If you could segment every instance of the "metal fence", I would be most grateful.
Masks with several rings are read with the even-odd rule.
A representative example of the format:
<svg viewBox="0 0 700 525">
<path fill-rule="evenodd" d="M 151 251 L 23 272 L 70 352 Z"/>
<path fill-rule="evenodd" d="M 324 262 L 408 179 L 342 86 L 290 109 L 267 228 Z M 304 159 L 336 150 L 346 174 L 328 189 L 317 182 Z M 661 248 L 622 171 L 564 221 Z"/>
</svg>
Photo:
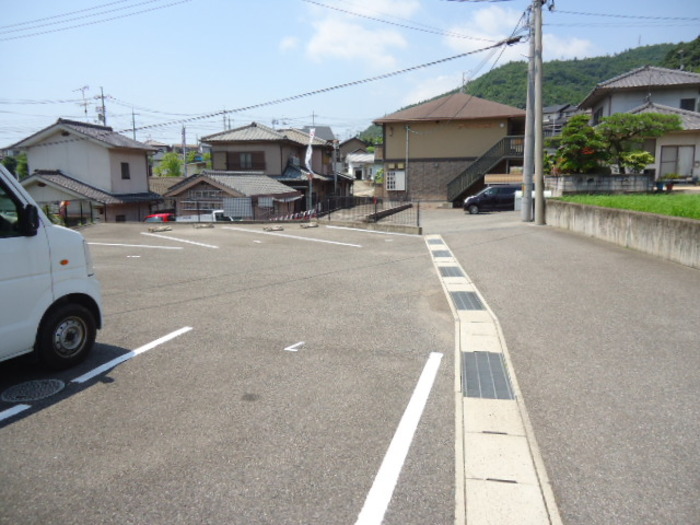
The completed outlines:
<svg viewBox="0 0 700 525">
<path fill-rule="evenodd" d="M 420 205 L 419 201 L 397 200 L 392 200 L 370 197 L 344 196 L 346 197 L 332 197 L 318 203 L 316 207 L 318 221 L 339 221 L 394 224 L 410 226 L 420 226 Z"/>
</svg>

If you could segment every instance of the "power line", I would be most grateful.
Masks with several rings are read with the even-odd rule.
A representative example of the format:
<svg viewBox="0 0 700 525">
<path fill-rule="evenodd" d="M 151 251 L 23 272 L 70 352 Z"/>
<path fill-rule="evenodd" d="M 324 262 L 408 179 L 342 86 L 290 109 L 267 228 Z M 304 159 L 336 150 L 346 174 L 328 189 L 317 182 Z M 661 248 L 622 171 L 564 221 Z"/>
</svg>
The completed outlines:
<svg viewBox="0 0 700 525">
<path fill-rule="evenodd" d="M 291 96 L 281 98 L 270 101 L 230 110 L 222 110 L 194 117 L 187 118 L 159 124 L 149 125 L 137 128 L 137 130 L 149 129 L 157 127 L 179 124 L 217 117 L 227 114 L 240 112 L 263 107 L 275 105 L 341 89 L 385 79 L 450 61 L 505 45 L 510 45 L 520 41 L 520 37 L 516 37 L 503 40 L 490 46 L 415 66 L 392 72 L 360 80 L 345 83 Z"/>
<path fill-rule="evenodd" d="M 14 33 L 19 32 L 28 31 L 45 27 L 63 24 L 74 21 L 87 19 L 108 14 L 111 13 L 131 9 L 156 2 L 159 2 L 163 0 L 147 0 L 145 1 L 131 5 L 108 10 L 92 14 L 79 16 L 63 20 L 33 25 L 27 28 L 12 29 L 8 31 L 1 31 L 0 34 Z M 25 23 L 26 25 L 31 23 Z"/>
<path fill-rule="evenodd" d="M 0 41 L 6 41 L 26 38 L 68 30 L 103 23 L 158 10 L 189 2 L 192 0 L 180 0 L 171 3 L 125 14 L 108 18 L 64 27 L 60 28 L 21 35 L 3 38 L 0 38 Z"/>
<path fill-rule="evenodd" d="M 634 15 L 621 14 L 603 13 L 596 13 L 584 12 L 568 11 L 555 9 L 550 12 L 562 14 L 569 14 L 583 16 L 606 17 L 619 18 L 634 19 L 657 20 L 695 21 L 699 21 L 700 17 L 676 17 L 656 16 Z"/>
<path fill-rule="evenodd" d="M 58 18 L 62 18 L 68 16 L 93 10 L 100 9 L 113 5 L 125 2 L 131 0 L 118 0 L 104 5 L 102 5 L 61 14 L 28 21 L 16 23 L 0 26 L 0 29 L 2 29 L 24 25 L 29 25 L 44 21 Z"/>
<path fill-rule="evenodd" d="M 313 0 L 301 0 L 304 2 L 347 14 L 390 25 L 406 29 L 444 36 L 448 36 L 456 38 L 469 39 L 490 42 L 496 42 L 496 40 L 477 37 L 431 28 L 422 28 L 406 24 L 402 24 L 379 18 L 355 12 L 321 3 Z"/>
</svg>

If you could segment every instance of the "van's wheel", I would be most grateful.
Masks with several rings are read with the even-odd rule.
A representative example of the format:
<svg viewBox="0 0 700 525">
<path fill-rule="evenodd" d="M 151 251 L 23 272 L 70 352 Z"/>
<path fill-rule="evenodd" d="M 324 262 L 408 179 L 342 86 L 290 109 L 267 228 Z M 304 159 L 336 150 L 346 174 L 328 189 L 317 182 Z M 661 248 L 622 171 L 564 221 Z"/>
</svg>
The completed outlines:
<svg viewBox="0 0 700 525">
<path fill-rule="evenodd" d="M 67 304 L 57 308 L 48 314 L 43 321 L 37 334 L 36 351 L 39 358 L 44 365 L 54 369 L 63 369 L 75 365 L 84 359 L 92 347 L 96 337 L 96 324 L 92 313 L 86 308 L 77 304 Z"/>
<path fill-rule="evenodd" d="M 479 213 L 479 209 L 477 205 L 471 204 L 473 205 L 468 206 L 468 212 L 471 214 L 477 214 Z"/>
</svg>

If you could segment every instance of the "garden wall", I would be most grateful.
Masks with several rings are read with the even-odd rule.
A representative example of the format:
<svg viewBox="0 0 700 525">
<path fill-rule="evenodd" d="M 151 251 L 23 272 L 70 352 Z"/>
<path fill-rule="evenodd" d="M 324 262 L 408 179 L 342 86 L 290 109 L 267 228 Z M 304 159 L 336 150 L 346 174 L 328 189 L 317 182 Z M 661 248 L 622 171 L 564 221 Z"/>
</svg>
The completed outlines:
<svg viewBox="0 0 700 525">
<path fill-rule="evenodd" d="M 567 194 L 582 193 L 586 194 L 603 193 L 607 194 L 616 193 L 642 193 L 652 191 L 654 183 L 654 176 L 650 174 L 636 174 L 608 175 L 591 174 L 587 175 L 544 176 L 545 189 L 552 191 L 553 196 L 557 197 Z"/>
<path fill-rule="evenodd" d="M 613 209 L 560 201 L 549 199 L 546 204 L 546 221 L 548 225 L 570 230 L 663 258 L 691 267 L 700 269 L 700 221 L 691 219 L 664 216 L 648 213 Z"/>
</svg>

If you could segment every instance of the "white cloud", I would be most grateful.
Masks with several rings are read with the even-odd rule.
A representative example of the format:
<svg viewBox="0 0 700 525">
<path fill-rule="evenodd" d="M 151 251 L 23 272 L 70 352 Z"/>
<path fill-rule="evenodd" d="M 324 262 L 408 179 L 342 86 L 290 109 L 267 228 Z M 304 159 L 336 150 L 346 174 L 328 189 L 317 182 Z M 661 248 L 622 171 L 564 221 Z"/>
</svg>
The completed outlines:
<svg viewBox="0 0 700 525">
<path fill-rule="evenodd" d="M 337 19 L 331 18 L 313 24 L 316 30 L 306 47 L 307 55 L 314 60 L 319 62 L 327 59 L 361 60 L 378 69 L 395 67 L 396 61 L 389 50 L 406 48 L 408 42 L 396 31 L 384 31 L 380 32 L 368 30 L 360 25 Z"/>
<path fill-rule="evenodd" d="M 545 33 L 543 36 L 543 58 L 545 61 L 559 59 L 565 60 L 575 58 L 591 57 L 600 55 L 601 51 L 590 41 L 574 37 L 562 37 L 552 34 Z"/>
<path fill-rule="evenodd" d="M 493 5 L 474 12 L 473 16 L 465 22 L 450 29 L 450 33 L 455 33 L 472 38 L 461 38 L 457 36 L 448 36 L 445 40 L 446 44 L 453 50 L 460 53 L 470 52 L 486 47 L 511 36 L 522 16 L 522 12 L 514 9 Z M 594 56 L 600 51 L 591 41 L 581 38 L 557 35 L 549 32 L 545 25 L 543 39 L 543 56 L 544 60 L 563 59 L 568 59 L 576 57 Z M 529 45 L 523 37 L 523 43 L 509 46 L 504 49 L 497 65 L 501 65 L 511 61 L 519 61 L 526 60 L 529 50 Z M 500 48 L 496 53 L 485 52 L 474 54 L 471 60 L 476 70 L 484 65 L 476 66 L 477 61 L 483 61 L 502 53 Z M 472 70 L 475 77 L 487 72 L 483 70 L 478 71 Z M 517 34 L 527 37 L 524 29 Z"/>
<path fill-rule="evenodd" d="M 306 46 L 307 56 L 317 62 L 338 59 L 350 61 L 361 61 L 378 70 L 395 67 L 397 62 L 393 52 L 407 47 L 408 43 L 398 30 L 388 28 L 368 19 L 330 9 L 314 6 L 311 10 L 313 33 Z M 349 12 L 361 14 L 369 17 L 386 18 L 390 12 L 391 16 L 409 17 L 421 6 L 419 0 L 355 0 L 344 4 L 338 8 Z"/>
</svg>

